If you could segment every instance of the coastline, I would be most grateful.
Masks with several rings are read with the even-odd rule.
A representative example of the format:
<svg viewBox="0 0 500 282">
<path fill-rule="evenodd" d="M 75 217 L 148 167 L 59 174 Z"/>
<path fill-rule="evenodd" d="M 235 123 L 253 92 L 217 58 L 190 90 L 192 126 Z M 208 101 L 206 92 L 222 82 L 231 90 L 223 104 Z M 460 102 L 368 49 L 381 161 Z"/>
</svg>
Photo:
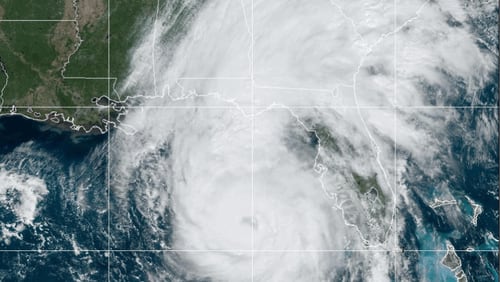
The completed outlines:
<svg viewBox="0 0 500 282">
<path fill-rule="evenodd" d="M 68 124 L 56 124 L 50 121 L 42 121 L 31 118 L 28 118 L 21 114 L 2 114 L 0 117 L 0 155 L 10 151 L 10 150 L 19 146 L 24 143 L 34 142 L 43 147 L 50 148 L 51 151 L 56 148 L 65 152 L 64 154 L 68 154 L 72 155 L 78 152 L 87 152 L 93 148 L 100 144 L 107 143 L 107 134 L 102 134 L 95 132 L 86 133 L 82 131 L 77 131 L 70 128 Z"/>
<path fill-rule="evenodd" d="M 64 113 L 59 112 L 55 110 L 45 114 L 42 114 L 35 112 L 30 108 L 26 109 L 26 113 L 18 111 L 19 110 L 13 106 L 10 110 L 3 112 L 6 108 L 0 109 L 0 119 L 7 117 L 13 117 L 15 116 L 23 118 L 27 120 L 38 122 L 55 130 L 59 130 L 63 132 L 67 132 L 76 135 L 105 135 L 109 130 L 109 124 L 114 125 L 117 123 L 107 120 L 102 120 L 103 126 L 96 125 L 88 126 L 76 123 L 74 117 L 66 117 Z"/>
</svg>

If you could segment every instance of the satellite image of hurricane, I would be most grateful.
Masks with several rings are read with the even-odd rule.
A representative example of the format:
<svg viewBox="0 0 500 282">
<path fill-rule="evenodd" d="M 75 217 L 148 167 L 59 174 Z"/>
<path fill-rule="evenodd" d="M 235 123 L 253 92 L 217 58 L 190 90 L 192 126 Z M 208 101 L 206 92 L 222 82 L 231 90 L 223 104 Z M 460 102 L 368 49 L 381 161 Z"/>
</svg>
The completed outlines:
<svg viewBox="0 0 500 282">
<path fill-rule="evenodd" d="M 498 1 L 481 0 L 185 0 L 0 0 L 0 281 L 421 281 L 499 281 L 499 84 Z"/>
</svg>

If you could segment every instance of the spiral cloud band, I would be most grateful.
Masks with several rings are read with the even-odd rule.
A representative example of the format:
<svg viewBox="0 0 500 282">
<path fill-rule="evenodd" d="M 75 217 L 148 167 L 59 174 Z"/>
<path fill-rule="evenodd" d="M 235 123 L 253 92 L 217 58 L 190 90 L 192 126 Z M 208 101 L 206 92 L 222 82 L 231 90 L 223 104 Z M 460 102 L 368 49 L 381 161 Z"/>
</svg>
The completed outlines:
<svg viewBox="0 0 500 282">
<path fill-rule="evenodd" d="M 141 248 L 162 249 L 165 271 L 150 271 L 151 279 L 211 279 L 215 281 L 338 281 L 388 281 L 402 278 L 410 260 L 401 255 L 400 233 L 408 228 L 398 215 L 402 207 L 414 211 L 412 188 L 405 177 L 439 179 L 444 173 L 443 166 L 454 162 L 447 133 L 450 123 L 460 123 L 461 110 L 452 106 L 483 105 L 482 92 L 496 70 L 495 55 L 486 40 L 480 45 L 473 24 L 478 9 L 496 9 L 494 2 L 480 7 L 460 1 L 341 1 L 335 0 L 287 1 L 229 0 L 225 1 L 179 1 L 172 4 L 159 3 L 157 15 L 150 25 L 144 27 L 144 35 L 131 55 L 130 75 L 120 86 L 120 92 L 137 94 L 130 99 L 139 106 L 130 110 L 122 124 L 123 131 L 113 137 L 113 191 L 120 211 L 116 216 L 123 232 L 136 223 L 135 217 L 140 213 L 142 233 L 150 232 L 148 243 L 142 243 Z M 478 126 L 476 133 L 486 143 L 496 138 L 489 133 L 496 125 L 486 121 Z M 440 199 L 454 199 L 443 180 L 434 196 Z M 473 144 L 480 153 L 485 145 L 478 141 Z M 130 201 L 140 204 L 131 215 Z M 490 118 L 484 112 L 483 121 Z"/>
</svg>

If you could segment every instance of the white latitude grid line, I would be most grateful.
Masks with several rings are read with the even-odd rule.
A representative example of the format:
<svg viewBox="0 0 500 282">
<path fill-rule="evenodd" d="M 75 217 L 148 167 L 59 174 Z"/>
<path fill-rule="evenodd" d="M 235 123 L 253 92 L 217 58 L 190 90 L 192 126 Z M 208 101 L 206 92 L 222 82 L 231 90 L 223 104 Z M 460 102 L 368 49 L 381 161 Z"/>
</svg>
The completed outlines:
<svg viewBox="0 0 500 282">
<path fill-rule="evenodd" d="M 107 254 L 108 252 L 113 253 L 125 252 L 136 253 L 147 253 L 170 252 L 197 253 L 276 253 L 337 253 L 341 252 L 348 253 L 390 253 L 393 251 L 389 249 L 306 249 L 226 249 L 108 249 L 77 249 L 79 250 L 71 249 L 49 249 L 45 250 L 35 249 L 13 249 L 9 250 L 0 250 L 0 254 L 3 253 L 65 253 L 74 252 L 87 253 L 102 253 Z M 445 253 L 450 250 L 438 249 L 408 249 L 406 250 L 398 250 L 397 253 L 413 253 L 417 252 L 438 253 Z M 456 252 L 479 253 L 499 253 L 500 250 L 474 249 L 453 250 Z"/>
<path fill-rule="evenodd" d="M 356 108 L 365 109 L 433 109 L 454 109 L 458 110 L 465 109 L 476 109 L 480 110 L 487 109 L 499 109 L 499 106 L 495 105 L 473 106 L 428 106 L 424 105 L 420 106 L 407 106 L 401 105 L 395 106 L 391 105 L 385 106 L 346 106 L 334 105 L 330 106 L 324 105 L 313 105 L 309 106 L 291 105 L 292 106 L 287 105 L 286 107 L 292 109 L 358 109 Z M 271 108 L 277 109 L 282 108 L 280 104 L 270 104 L 267 106 L 251 106 L 253 105 L 245 106 L 205 106 L 201 105 L 197 106 L 188 105 L 184 106 L 175 105 L 169 106 L 152 105 L 136 106 L 129 106 L 125 105 L 121 106 L 110 106 L 110 108 L 117 109 L 196 109 L 261 109 L 263 110 Z M 108 106 L 59 106 L 55 105 L 49 106 L 19 106 L 15 105 L 13 106 L 0 106 L 0 109 L 6 110 L 10 110 L 14 107 L 16 109 L 104 109 Z M 8 113 L 1 113 L 0 115 L 11 114 L 10 112 Z"/>
<path fill-rule="evenodd" d="M 0 19 L 0 22 L 75 22 L 78 20 L 72 19 Z"/>
</svg>

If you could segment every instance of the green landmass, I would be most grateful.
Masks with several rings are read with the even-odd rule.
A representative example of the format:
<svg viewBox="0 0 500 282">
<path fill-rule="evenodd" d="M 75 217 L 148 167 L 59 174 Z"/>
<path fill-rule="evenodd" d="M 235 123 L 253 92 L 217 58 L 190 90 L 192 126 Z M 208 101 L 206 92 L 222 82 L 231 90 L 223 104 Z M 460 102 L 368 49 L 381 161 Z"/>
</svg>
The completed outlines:
<svg viewBox="0 0 500 282">
<path fill-rule="evenodd" d="M 383 205 L 386 201 L 385 196 L 377 180 L 377 175 L 375 174 L 371 176 L 365 177 L 362 176 L 352 171 L 352 175 L 358 189 L 360 193 L 365 194 L 370 192 L 373 190 L 377 192 L 377 196 Z"/>
<path fill-rule="evenodd" d="M 316 135 L 321 141 L 321 146 L 326 149 L 337 153 L 342 154 L 342 153 L 339 146 L 338 147 L 337 141 L 333 136 L 327 126 L 316 124 L 313 128 L 314 131 Z"/>
<path fill-rule="evenodd" d="M 27 19 L 34 20 L 46 19 L 51 20 L 58 20 L 63 18 L 64 14 L 64 4 L 66 0 L 46 0 L 42 1 L 36 0 L 0 0 L 0 6 L 2 7 L 3 15 L 3 19 L 23 20 Z"/>
<path fill-rule="evenodd" d="M 32 0 L 0 0 L 0 91 L 1 115 L 13 111 L 31 118 L 46 119 L 48 114 L 56 112 L 63 115 L 65 119 L 88 129 L 94 126 L 105 128 L 108 119 L 100 105 L 110 109 L 110 120 L 115 123 L 120 110 L 121 100 L 134 93 L 118 93 L 113 87 L 123 81 L 129 72 L 131 53 L 141 36 L 149 32 L 156 18 L 157 4 L 161 10 L 170 10 L 169 15 L 175 15 L 171 19 L 171 27 L 166 33 L 159 35 L 158 42 L 172 44 L 178 39 L 185 24 L 193 16 L 192 9 L 184 8 L 183 1 L 131 0 L 48 0 L 44 1 Z"/>
</svg>

